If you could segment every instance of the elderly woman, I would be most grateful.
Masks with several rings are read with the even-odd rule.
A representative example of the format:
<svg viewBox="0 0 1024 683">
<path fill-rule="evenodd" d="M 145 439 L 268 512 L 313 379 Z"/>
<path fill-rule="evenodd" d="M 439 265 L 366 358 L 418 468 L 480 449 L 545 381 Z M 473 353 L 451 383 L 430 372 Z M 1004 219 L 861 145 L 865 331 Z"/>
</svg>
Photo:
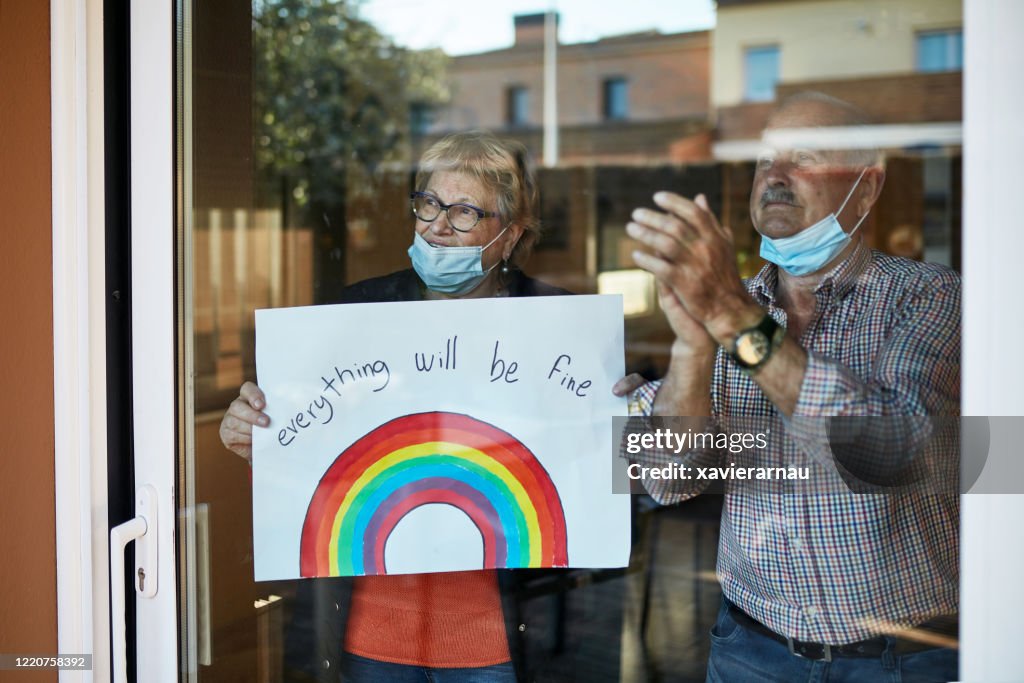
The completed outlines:
<svg viewBox="0 0 1024 683">
<path fill-rule="evenodd" d="M 364 577 L 331 581 L 336 596 L 318 598 L 331 624 L 318 626 L 318 651 L 307 653 L 324 680 L 338 680 L 331 649 L 343 646 L 341 671 L 344 681 L 512 681 L 526 677 L 520 653 L 523 639 L 530 631 L 511 597 L 523 571 L 485 570 L 464 572 Z M 523 146 L 483 132 L 450 134 L 424 153 L 411 199 L 416 228 L 408 252 L 413 268 L 356 283 L 345 291 L 342 302 L 373 302 L 513 296 L 559 295 L 568 293 L 525 276 L 519 268 L 539 236 L 536 183 Z M 249 460 L 253 427 L 269 427 L 265 397 L 254 383 L 246 383 L 224 416 L 219 433 L 225 446 Z M 621 381 L 616 393 L 630 388 Z"/>
</svg>

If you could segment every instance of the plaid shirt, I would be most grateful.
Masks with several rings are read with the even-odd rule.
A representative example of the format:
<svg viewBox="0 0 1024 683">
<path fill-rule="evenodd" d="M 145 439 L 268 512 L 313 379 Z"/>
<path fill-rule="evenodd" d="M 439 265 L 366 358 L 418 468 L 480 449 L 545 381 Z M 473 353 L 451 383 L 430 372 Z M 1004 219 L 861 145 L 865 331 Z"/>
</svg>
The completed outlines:
<svg viewBox="0 0 1024 683">
<path fill-rule="evenodd" d="M 959 501 L 955 494 L 756 494 L 727 484 L 722 518 L 717 572 L 724 594 L 741 609 L 776 632 L 792 638 L 835 645 L 858 641 L 884 630 L 914 626 L 937 616 L 957 613 Z M 799 340 L 809 359 L 793 417 L 959 415 L 960 283 L 958 274 L 946 268 L 888 256 L 860 246 L 822 281 L 816 291 L 818 314 Z M 781 416 L 752 380 L 719 348 L 712 381 L 713 416 L 773 417 L 792 428 L 795 420 Z M 748 291 L 783 326 L 787 317 L 776 301 L 777 267 L 770 264 L 745 283 Z M 643 481 L 651 495 L 661 503 L 674 503 L 701 493 L 701 482 L 651 479 Z M 640 387 L 631 401 L 645 415 L 651 415 L 658 381 Z M 698 465 L 722 463 L 721 453 L 700 452 L 683 455 Z M 673 454 L 647 452 L 643 461 L 668 462 Z"/>
</svg>

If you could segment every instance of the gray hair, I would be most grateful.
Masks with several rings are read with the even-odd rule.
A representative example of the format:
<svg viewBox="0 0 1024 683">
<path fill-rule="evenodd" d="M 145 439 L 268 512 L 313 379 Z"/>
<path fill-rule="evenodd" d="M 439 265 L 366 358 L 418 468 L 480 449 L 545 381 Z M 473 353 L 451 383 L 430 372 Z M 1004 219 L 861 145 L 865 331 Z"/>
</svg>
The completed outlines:
<svg viewBox="0 0 1024 683">
<path fill-rule="evenodd" d="M 864 110 L 844 100 L 816 91 L 801 91 L 787 97 L 780 101 L 771 116 L 770 120 L 790 110 L 806 105 L 816 105 L 828 112 L 817 125 L 810 127 L 765 131 L 766 142 L 773 138 L 786 142 L 782 146 L 798 146 L 835 151 L 841 154 L 844 162 L 857 166 L 878 167 L 884 166 L 884 156 L 872 139 L 869 129 L 873 121 Z M 799 141 L 800 145 L 794 145 L 792 141 Z"/>
</svg>

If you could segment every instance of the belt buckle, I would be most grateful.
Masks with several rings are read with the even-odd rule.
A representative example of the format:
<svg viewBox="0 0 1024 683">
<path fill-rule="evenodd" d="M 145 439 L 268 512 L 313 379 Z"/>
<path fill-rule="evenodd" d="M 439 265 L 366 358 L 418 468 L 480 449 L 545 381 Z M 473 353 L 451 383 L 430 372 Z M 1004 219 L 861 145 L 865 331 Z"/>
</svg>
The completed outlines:
<svg viewBox="0 0 1024 683">
<path fill-rule="evenodd" d="M 796 651 L 795 646 L 795 639 L 787 637 L 786 641 L 789 653 L 794 656 L 813 660 L 812 658 L 808 657 L 801 653 Z M 827 662 L 832 662 L 831 646 L 828 644 L 821 644 L 823 655 L 821 659 Z"/>
</svg>

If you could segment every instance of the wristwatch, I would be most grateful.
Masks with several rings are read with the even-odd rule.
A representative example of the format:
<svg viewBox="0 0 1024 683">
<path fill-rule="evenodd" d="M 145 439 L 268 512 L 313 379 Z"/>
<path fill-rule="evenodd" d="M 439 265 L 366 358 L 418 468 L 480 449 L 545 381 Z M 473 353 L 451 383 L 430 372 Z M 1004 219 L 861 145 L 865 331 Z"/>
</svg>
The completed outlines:
<svg viewBox="0 0 1024 683">
<path fill-rule="evenodd" d="M 748 372 L 753 372 L 766 363 L 776 348 L 780 347 L 785 335 L 785 328 L 778 324 L 768 313 L 761 320 L 756 326 L 743 330 L 736 336 L 730 355 L 740 367 Z"/>
</svg>

